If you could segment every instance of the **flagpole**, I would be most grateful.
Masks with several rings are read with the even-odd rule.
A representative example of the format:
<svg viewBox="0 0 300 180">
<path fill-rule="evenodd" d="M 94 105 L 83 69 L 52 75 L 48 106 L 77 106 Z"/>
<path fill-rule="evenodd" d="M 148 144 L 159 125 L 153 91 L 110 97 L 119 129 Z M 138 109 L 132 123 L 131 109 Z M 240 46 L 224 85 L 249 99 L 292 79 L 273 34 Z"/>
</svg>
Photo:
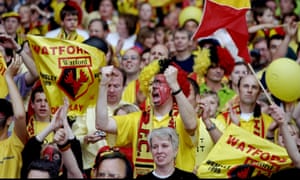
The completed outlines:
<svg viewBox="0 0 300 180">
<path fill-rule="evenodd" d="M 271 104 L 275 104 L 274 103 L 273 101 L 264 87 L 261 83 L 261 82 L 257 77 L 255 72 L 250 63 L 247 63 L 248 66 L 250 70 L 255 77 L 258 82 L 259 85 L 263 91 L 267 98 L 269 103 Z"/>
</svg>

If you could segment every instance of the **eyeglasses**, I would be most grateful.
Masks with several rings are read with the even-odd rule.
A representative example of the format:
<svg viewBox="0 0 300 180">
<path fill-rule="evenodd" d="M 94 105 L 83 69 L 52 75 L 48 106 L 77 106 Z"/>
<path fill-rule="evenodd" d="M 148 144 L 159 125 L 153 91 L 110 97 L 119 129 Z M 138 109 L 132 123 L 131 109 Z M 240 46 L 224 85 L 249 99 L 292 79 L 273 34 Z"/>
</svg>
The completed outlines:
<svg viewBox="0 0 300 180">
<path fill-rule="evenodd" d="M 104 177 L 115 179 L 119 178 L 122 176 L 119 174 L 109 173 L 101 172 L 97 172 L 97 178 L 106 178 Z"/>
<path fill-rule="evenodd" d="M 100 149 L 99 148 L 98 154 L 96 158 L 95 164 L 94 168 L 95 168 L 99 165 L 101 160 L 103 157 L 104 156 L 109 156 L 111 154 L 116 153 L 120 153 L 119 148 L 115 147 L 114 147 L 105 146 Z M 99 178 L 110 178 L 114 179 L 121 178 L 121 175 L 116 173 L 108 172 L 102 172 L 101 170 L 97 172 L 96 173 L 96 177 Z"/>
<path fill-rule="evenodd" d="M 122 60 L 126 61 L 127 60 L 131 59 L 132 60 L 139 60 L 139 56 L 135 55 L 129 56 L 124 55 L 123 57 L 122 55 Z"/>
</svg>

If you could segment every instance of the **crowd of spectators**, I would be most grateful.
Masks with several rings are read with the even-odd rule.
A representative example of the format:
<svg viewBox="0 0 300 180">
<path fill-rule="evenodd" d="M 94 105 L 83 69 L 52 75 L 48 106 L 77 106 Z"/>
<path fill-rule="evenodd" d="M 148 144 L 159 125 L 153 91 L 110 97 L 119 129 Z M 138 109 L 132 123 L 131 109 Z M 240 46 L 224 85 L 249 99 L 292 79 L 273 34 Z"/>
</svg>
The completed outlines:
<svg viewBox="0 0 300 180">
<path fill-rule="evenodd" d="M 300 175 L 300 98 L 289 103 L 273 95 L 268 89 L 266 82 L 266 70 L 270 64 L 280 58 L 295 62 L 295 66 L 300 65 L 300 3 L 296 0 L 251 0 L 251 6 L 245 16 L 249 34 L 248 47 L 251 62 L 236 61 L 217 39 L 209 38 L 200 41 L 191 39 L 201 21 L 206 0 L 164 0 L 158 1 L 130 0 L 0 0 L 0 59 L 6 65 L 6 70 L 2 71 L 4 65 L 0 63 L 0 73 L 3 78 L 0 85 L 6 84 L 8 94 L 0 93 L 0 178 L 57 178 L 168 179 L 202 179 L 199 168 L 229 126 L 233 124 L 259 137 L 284 148 L 294 165 L 285 171 L 275 172 L 271 176 L 258 178 L 278 178 L 287 175 Z M 99 70 L 102 76 L 97 91 L 97 104 L 87 108 L 84 114 L 75 116 L 68 116 L 69 101 L 66 97 L 56 112 L 52 114 L 30 47 L 26 35 L 32 35 L 74 41 L 96 47 L 105 54 L 106 65 Z M 232 67 L 223 67 L 222 61 L 233 61 Z M 273 98 L 271 103 L 267 97 Z"/>
</svg>

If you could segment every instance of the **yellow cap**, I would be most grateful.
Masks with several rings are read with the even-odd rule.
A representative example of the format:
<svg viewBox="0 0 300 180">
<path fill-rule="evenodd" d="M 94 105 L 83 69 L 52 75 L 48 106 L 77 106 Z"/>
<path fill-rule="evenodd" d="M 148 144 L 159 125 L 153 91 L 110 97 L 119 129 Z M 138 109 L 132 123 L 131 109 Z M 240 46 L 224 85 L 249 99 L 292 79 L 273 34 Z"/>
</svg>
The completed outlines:
<svg viewBox="0 0 300 180">
<path fill-rule="evenodd" d="M 20 19 L 20 17 L 18 13 L 16 12 L 12 12 L 14 11 L 10 12 L 7 12 L 2 14 L 2 16 L 1 16 L 3 20 L 4 20 L 9 17 L 14 17 L 18 19 L 19 21 Z"/>
</svg>

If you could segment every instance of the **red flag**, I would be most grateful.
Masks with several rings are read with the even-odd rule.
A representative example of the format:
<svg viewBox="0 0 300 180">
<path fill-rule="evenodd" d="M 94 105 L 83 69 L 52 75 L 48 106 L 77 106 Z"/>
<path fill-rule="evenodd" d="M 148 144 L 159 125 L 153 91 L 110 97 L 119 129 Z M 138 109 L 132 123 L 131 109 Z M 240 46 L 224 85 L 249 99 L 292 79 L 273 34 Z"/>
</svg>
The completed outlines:
<svg viewBox="0 0 300 180">
<path fill-rule="evenodd" d="M 237 62 L 241 57 L 245 62 L 250 63 L 250 58 L 247 44 L 248 40 L 248 29 L 245 15 L 248 9 L 250 9 L 250 0 L 206 0 L 204 6 L 204 10 L 201 21 L 194 35 L 193 34 L 193 39 L 204 39 L 210 36 L 219 40 L 221 45 L 226 47 L 230 52 Z"/>
</svg>

